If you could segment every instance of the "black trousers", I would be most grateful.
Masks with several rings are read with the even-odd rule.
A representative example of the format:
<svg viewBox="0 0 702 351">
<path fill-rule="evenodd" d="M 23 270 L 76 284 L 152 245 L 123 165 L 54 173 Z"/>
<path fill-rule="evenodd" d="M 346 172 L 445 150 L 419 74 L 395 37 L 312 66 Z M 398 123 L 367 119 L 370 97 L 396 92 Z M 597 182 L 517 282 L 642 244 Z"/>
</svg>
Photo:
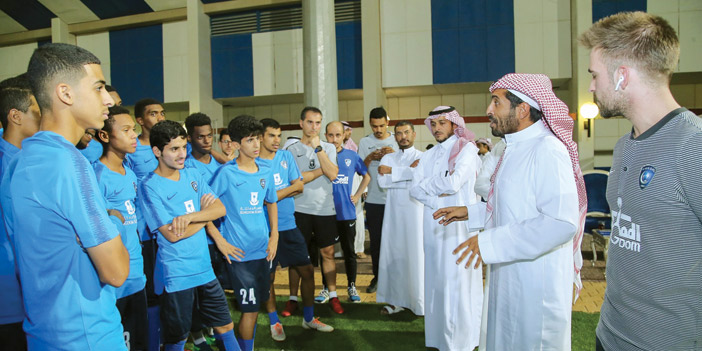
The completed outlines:
<svg viewBox="0 0 702 351">
<path fill-rule="evenodd" d="M 366 217 L 370 238 L 370 248 L 372 261 L 372 265 L 374 277 L 377 281 L 380 253 L 380 249 L 382 234 L 382 229 L 385 205 L 383 204 L 379 204 L 365 203 Z"/>
</svg>

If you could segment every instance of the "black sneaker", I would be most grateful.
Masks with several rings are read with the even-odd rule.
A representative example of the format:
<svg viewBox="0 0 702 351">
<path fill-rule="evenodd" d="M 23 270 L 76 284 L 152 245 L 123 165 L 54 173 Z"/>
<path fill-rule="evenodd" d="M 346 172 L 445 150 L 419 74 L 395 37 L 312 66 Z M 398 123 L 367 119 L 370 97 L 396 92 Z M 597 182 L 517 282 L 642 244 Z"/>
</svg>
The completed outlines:
<svg viewBox="0 0 702 351">
<path fill-rule="evenodd" d="M 372 293 L 376 292 L 377 288 L 377 278 L 374 277 L 371 281 L 367 289 L 366 290 L 367 293 Z"/>
</svg>

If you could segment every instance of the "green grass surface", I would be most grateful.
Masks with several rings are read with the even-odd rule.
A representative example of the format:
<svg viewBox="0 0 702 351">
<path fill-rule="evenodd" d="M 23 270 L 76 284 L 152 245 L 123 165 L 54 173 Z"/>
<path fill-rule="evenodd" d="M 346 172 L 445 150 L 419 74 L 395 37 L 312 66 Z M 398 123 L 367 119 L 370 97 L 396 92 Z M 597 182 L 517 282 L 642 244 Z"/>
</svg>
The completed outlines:
<svg viewBox="0 0 702 351">
<path fill-rule="evenodd" d="M 334 314 L 328 305 L 315 305 L 315 314 L 322 321 L 333 326 L 335 330 L 330 333 L 323 333 L 301 328 L 302 314 L 301 306 L 297 313 L 289 317 L 280 317 L 287 336 L 285 342 L 276 342 L 271 339 L 268 317 L 265 312 L 259 313 L 255 344 L 255 350 L 332 350 L 336 351 L 349 350 L 424 350 L 424 319 L 406 311 L 390 316 L 385 316 L 378 313 L 383 305 L 366 303 L 357 304 L 343 303 L 345 311 L 343 315 Z M 599 317 L 598 313 L 573 312 L 572 339 L 573 351 L 595 350 L 595 329 Z M 284 298 L 279 298 L 277 303 L 278 311 L 282 311 L 285 302 Z M 231 311 L 236 325 L 240 316 L 239 311 Z"/>
</svg>

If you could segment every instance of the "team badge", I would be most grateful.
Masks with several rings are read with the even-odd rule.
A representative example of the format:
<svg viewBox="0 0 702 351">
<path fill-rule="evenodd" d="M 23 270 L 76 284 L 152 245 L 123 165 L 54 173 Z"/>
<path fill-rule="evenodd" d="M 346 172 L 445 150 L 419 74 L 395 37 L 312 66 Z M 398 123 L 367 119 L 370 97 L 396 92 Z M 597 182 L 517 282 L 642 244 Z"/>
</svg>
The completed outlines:
<svg viewBox="0 0 702 351">
<path fill-rule="evenodd" d="M 262 188 L 265 188 L 266 183 L 265 179 L 261 178 L 260 180 L 260 184 Z"/>
<path fill-rule="evenodd" d="M 257 206 L 259 203 L 258 196 L 258 192 L 251 192 L 250 195 L 250 201 L 249 201 L 251 206 Z"/>
<path fill-rule="evenodd" d="M 314 159 L 311 159 L 309 165 L 309 169 L 315 169 L 316 164 Z"/>
<path fill-rule="evenodd" d="M 280 164 L 282 168 L 283 167 L 285 169 L 287 169 L 288 166 L 286 161 L 284 160 L 282 160 Z"/>
<path fill-rule="evenodd" d="M 639 185 L 641 189 L 643 189 L 650 184 L 651 181 L 655 174 L 655 168 L 652 166 L 648 165 L 643 167 L 642 167 L 639 179 Z"/>
<path fill-rule="evenodd" d="M 350 167 L 351 163 L 351 160 L 349 159 L 345 159 L 345 163 L 347 167 Z"/>
<path fill-rule="evenodd" d="M 191 184 L 191 186 L 196 193 L 198 190 L 198 185 L 196 181 L 192 181 Z"/>
</svg>

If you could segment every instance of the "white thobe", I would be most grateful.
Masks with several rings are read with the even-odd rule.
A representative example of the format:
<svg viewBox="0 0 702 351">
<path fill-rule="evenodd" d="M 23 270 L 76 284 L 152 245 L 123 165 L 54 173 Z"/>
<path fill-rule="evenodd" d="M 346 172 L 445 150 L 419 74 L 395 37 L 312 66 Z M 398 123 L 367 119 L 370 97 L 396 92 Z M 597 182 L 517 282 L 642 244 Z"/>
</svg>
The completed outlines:
<svg viewBox="0 0 702 351">
<path fill-rule="evenodd" d="M 433 212 L 442 207 L 465 205 L 467 199 L 472 205 L 478 201 L 473 189 L 480 164 L 476 146 L 471 143 L 466 145 L 458 156 L 454 172 L 449 173 L 448 160 L 452 148 L 457 139 L 453 136 L 424 153 L 414 174 L 413 184 L 409 194 L 424 204 L 423 216 L 424 220 L 423 227 L 425 262 L 425 336 L 426 346 L 446 350 L 472 350 L 478 345 L 483 296 L 482 269 L 466 269 L 455 264 L 457 257 L 451 253 L 457 246 L 477 233 L 468 231 L 463 223 L 453 223 L 446 226 L 440 225 L 433 218 Z"/>
<path fill-rule="evenodd" d="M 413 147 L 383 156 L 379 164 L 392 167 L 392 174 L 379 175 L 378 180 L 379 186 L 387 190 L 386 202 L 383 222 L 376 301 L 410 309 L 415 315 L 424 315 L 424 261 L 422 224 L 423 220 L 423 205 L 410 197 L 409 191 L 412 181 L 414 168 L 409 167 L 414 161 L 419 159 L 422 153 Z"/>
<path fill-rule="evenodd" d="M 359 253 L 363 253 L 365 250 L 364 242 L 365 244 L 365 216 L 363 210 L 362 200 L 359 199 L 359 201 L 356 205 L 356 234 L 354 242 L 354 252 Z M 354 172 L 353 185 L 351 194 L 355 194 L 362 181 L 362 176 Z"/>
<path fill-rule="evenodd" d="M 541 121 L 523 130 L 504 136 L 507 146 L 493 186 L 494 208 L 491 219 L 485 219 L 485 204 L 468 205 L 469 217 L 466 227 L 472 230 L 485 226 L 486 230 L 478 235 L 479 249 L 484 262 L 489 265 L 486 293 L 487 313 L 484 333 L 481 337 L 481 350 L 570 350 L 573 267 L 573 238 L 579 218 L 578 197 L 570 158 L 566 148 Z"/>
</svg>

